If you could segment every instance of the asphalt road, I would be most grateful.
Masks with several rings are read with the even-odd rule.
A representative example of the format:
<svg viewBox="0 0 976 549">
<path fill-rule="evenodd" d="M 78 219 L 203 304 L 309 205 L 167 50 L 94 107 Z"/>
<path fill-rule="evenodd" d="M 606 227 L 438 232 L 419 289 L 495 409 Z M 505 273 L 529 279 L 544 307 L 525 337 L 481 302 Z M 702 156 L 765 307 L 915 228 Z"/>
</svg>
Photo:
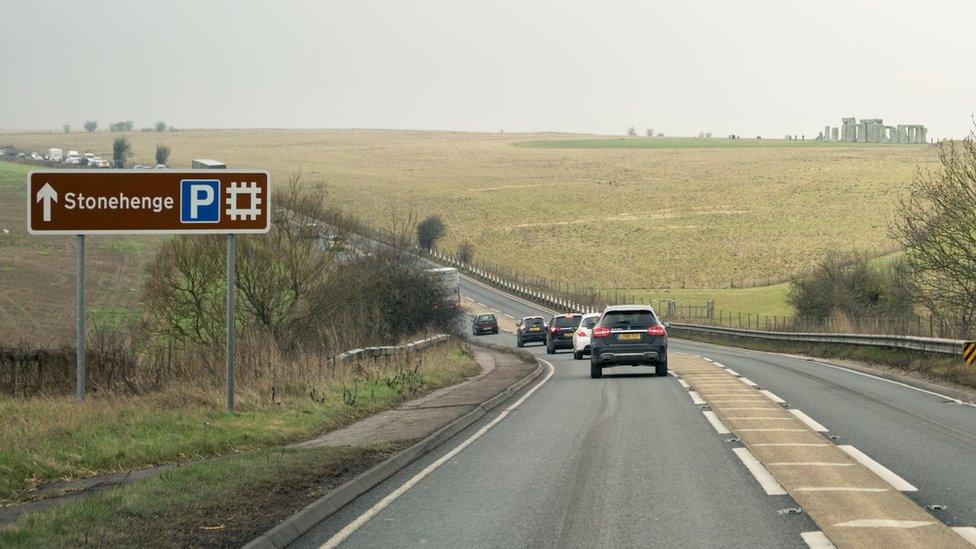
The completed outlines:
<svg viewBox="0 0 976 549">
<path fill-rule="evenodd" d="M 800 534 L 821 529 L 805 515 L 782 512 L 796 505 L 790 496 L 768 496 L 731 450 L 740 445 L 715 431 L 675 377 L 656 378 L 648 367 L 610 369 L 601 380 L 590 380 L 587 361 L 573 361 L 568 350 L 549 357 L 541 346 L 527 348 L 552 364 L 555 375 L 528 399 L 459 453 L 400 495 L 348 536 L 344 547 L 407 546 L 563 546 L 804 547 Z M 844 444 L 852 444 L 920 489 L 906 494 L 921 505 L 942 504 L 949 509 L 932 513 L 951 526 L 976 526 L 976 480 L 971 457 L 976 449 L 976 408 L 882 380 L 808 360 L 673 340 L 670 351 L 697 354 L 722 362 L 825 425 Z M 404 470 L 325 521 L 297 542 L 297 547 L 317 547 L 496 417 L 490 414 L 435 452 Z M 465 280 L 461 292 L 491 310 L 517 318 L 544 311 Z M 483 339 L 514 345 L 514 336 L 504 333 Z"/>
</svg>

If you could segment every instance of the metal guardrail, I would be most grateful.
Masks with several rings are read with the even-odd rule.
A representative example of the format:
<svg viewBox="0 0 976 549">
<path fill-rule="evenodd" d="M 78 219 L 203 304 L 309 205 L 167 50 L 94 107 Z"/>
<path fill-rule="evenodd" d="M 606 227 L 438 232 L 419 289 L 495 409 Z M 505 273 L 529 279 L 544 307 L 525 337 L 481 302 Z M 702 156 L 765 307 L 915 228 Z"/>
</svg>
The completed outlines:
<svg viewBox="0 0 976 549">
<path fill-rule="evenodd" d="M 670 325 L 672 329 L 716 335 L 721 335 L 770 340 L 794 342 L 829 343 L 911 350 L 950 355 L 960 355 L 966 341 L 958 340 L 911 336 L 868 334 L 774 332 L 672 322 Z"/>
<path fill-rule="evenodd" d="M 401 345 L 393 346 L 383 346 L 359 348 L 344 352 L 336 356 L 336 364 L 364 358 L 391 356 L 401 352 L 416 352 L 433 346 L 448 340 L 449 336 L 445 334 L 440 334 L 420 340 Z"/>
</svg>

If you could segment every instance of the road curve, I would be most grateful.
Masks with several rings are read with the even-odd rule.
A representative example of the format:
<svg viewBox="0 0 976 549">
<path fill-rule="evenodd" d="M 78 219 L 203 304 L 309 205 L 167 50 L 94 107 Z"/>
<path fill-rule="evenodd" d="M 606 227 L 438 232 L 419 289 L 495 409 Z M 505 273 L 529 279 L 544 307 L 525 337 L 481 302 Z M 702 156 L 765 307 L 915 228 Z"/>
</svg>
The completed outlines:
<svg viewBox="0 0 976 549">
<path fill-rule="evenodd" d="M 602 380 L 590 380 L 587 361 L 574 361 L 567 351 L 549 357 L 541 346 L 526 348 L 553 365 L 555 375 L 530 398 L 352 532 L 343 547 L 406 546 L 586 546 L 805 547 L 801 534 L 821 529 L 806 515 L 786 511 L 797 504 L 787 495 L 768 495 L 733 450 L 740 445 L 715 429 L 676 377 L 657 378 L 649 368 L 618 368 L 607 372 Z M 719 361 L 828 428 L 844 444 L 851 444 L 919 489 L 905 494 L 921 505 L 936 503 L 949 508 L 932 514 L 950 526 L 976 526 L 976 484 L 969 457 L 976 447 L 976 408 L 882 380 L 824 364 L 785 356 L 672 340 L 671 352 L 703 356 Z M 298 547 L 319 547 L 385 497 L 494 420 L 498 413 L 483 418 L 436 452 L 405 469 L 313 529 L 294 544 Z M 488 310 L 515 318 L 547 311 L 465 278 L 461 292 Z M 503 333 L 483 340 L 514 345 L 514 336 Z"/>
</svg>

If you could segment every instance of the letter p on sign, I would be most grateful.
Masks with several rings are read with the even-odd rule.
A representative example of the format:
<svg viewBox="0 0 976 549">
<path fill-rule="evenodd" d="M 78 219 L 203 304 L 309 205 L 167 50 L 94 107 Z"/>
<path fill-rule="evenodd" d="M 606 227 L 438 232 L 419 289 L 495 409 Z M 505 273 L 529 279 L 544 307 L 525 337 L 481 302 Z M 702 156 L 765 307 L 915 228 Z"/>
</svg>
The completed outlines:
<svg viewBox="0 0 976 549">
<path fill-rule="evenodd" d="M 180 206 L 180 219 L 182 223 L 212 223 L 219 222 L 220 214 L 220 180 L 190 180 L 186 179 L 181 181 Z"/>
</svg>

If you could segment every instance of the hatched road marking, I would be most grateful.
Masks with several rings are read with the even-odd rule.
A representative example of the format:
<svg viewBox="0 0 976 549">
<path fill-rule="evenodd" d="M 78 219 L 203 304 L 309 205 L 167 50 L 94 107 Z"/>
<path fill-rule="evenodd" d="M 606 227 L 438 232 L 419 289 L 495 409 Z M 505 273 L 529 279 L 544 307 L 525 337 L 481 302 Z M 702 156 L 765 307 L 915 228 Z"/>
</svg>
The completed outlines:
<svg viewBox="0 0 976 549">
<path fill-rule="evenodd" d="M 789 409 L 788 412 L 795 416 L 810 428 L 818 432 L 828 432 L 829 430 L 821 424 L 812 419 L 808 415 L 801 411 L 796 409 Z"/>
<path fill-rule="evenodd" d="M 888 483 L 897 490 L 902 491 L 919 491 L 916 487 L 905 480 L 901 477 L 874 460 L 856 448 L 850 445 L 838 445 L 838 448 L 869 469 Z"/>
<path fill-rule="evenodd" d="M 729 430 L 716 415 L 713 411 L 704 411 L 703 413 L 708 421 L 719 434 L 728 434 L 731 432 Z"/>
<path fill-rule="evenodd" d="M 733 448 L 733 451 L 759 483 L 767 495 L 787 495 L 786 491 L 775 479 L 769 472 L 755 457 L 748 449 L 739 447 L 740 448 Z"/>
<path fill-rule="evenodd" d="M 813 532 L 805 532 L 801 533 L 801 537 L 810 549 L 836 549 L 833 544 L 822 531 L 817 531 Z"/>
</svg>

